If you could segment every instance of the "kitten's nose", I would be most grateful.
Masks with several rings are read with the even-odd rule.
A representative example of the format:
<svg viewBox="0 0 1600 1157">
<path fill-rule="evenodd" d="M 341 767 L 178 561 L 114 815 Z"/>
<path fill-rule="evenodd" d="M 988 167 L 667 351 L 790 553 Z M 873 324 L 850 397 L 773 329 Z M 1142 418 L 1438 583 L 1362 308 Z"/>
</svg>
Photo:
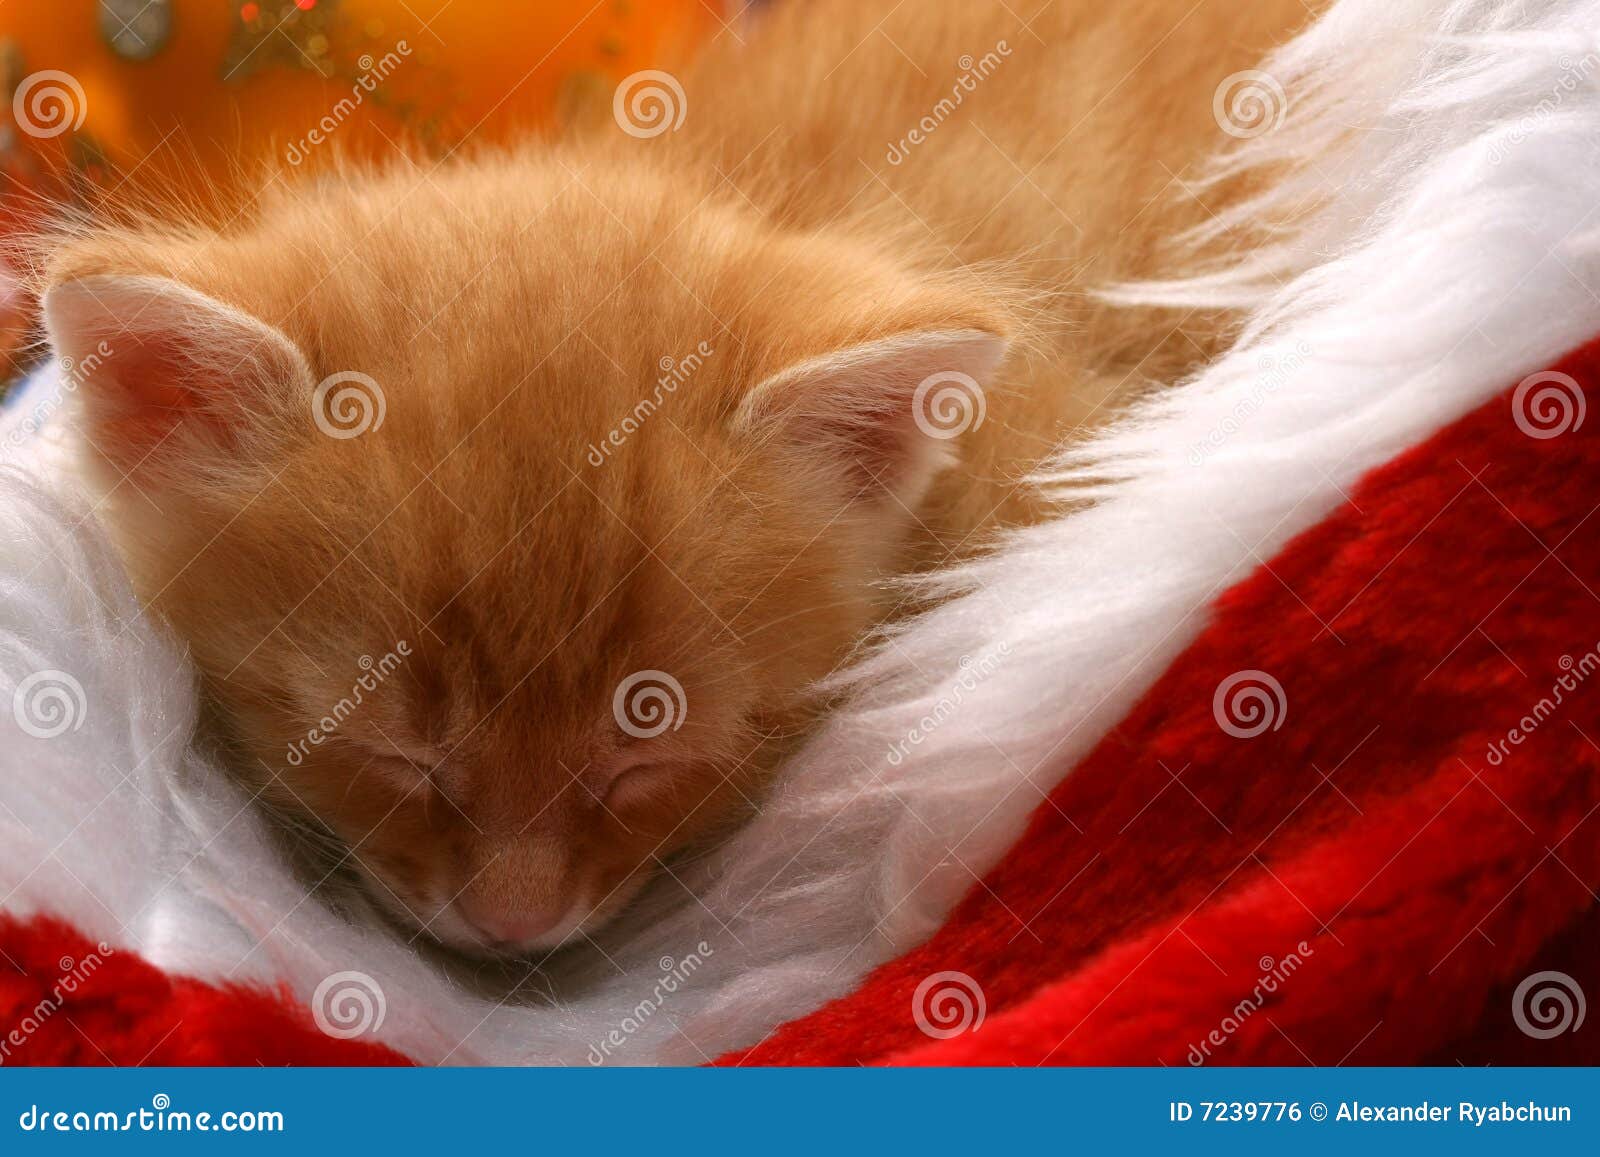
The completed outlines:
<svg viewBox="0 0 1600 1157">
<path fill-rule="evenodd" d="M 522 946 L 559 924 L 564 914 L 564 909 L 551 908 L 522 911 L 506 909 L 499 905 L 485 903 L 468 892 L 457 899 L 456 906 L 467 921 L 491 940 L 500 944 Z"/>
</svg>

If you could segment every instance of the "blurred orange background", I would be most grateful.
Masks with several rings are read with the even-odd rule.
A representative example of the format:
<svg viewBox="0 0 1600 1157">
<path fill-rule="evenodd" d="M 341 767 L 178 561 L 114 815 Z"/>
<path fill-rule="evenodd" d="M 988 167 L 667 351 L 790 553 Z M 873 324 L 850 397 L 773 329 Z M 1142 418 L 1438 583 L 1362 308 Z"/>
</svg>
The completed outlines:
<svg viewBox="0 0 1600 1157">
<path fill-rule="evenodd" d="M 299 169 L 326 163 L 336 154 L 377 157 L 401 147 L 439 155 L 464 142 L 501 140 L 528 127 L 552 125 L 609 101 L 617 80 L 644 67 L 671 67 L 721 24 L 718 0 L 152 0 L 13 0 L 0 9 L 0 235 L 56 202 L 92 204 L 111 193 L 179 190 L 190 201 L 223 199 L 252 161 L 275 158 Z M 0 269 L 0 354 L 13 345 L 25 303 L 8 291 Z"/>
<path fill-rule="evenodd" d="M 359 107 L 336 126 L 342 148 L 382 150 L 386 140 L 407 136 L 423 144 L 449 147 L 470 136 L 502 137 L 519 126 L 549 120 L 589 89 L 604 90 L 632 71 L 681 57 L 717 19 L 703 0 L 286 0 L 52 0 L 0 5 L 0 53 L 12 147 L 29 147 L 47 159 L 87 162 L 103 158 L 120 168 L 162 164 L 162 153 L 190 154 L 205 165 L 299 142 L 346 98 L 361 94 Z M 65 94 L 58 109 L 16 107 L 18 87 L 46 70 L 66 74 L 54 92 Z M 46 87 L 23 94 L 36 101 L 55 95 Z"/>
</svg>

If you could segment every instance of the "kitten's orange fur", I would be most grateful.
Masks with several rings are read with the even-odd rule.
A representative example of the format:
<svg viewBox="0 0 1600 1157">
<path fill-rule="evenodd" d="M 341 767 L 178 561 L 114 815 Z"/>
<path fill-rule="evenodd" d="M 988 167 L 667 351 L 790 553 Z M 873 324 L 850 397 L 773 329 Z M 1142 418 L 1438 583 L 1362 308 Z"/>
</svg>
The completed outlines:
<svg viewBox="0 0 1600 1157">
<path fill-rule="evenodd" d="M 1224 140 L 1211 111 L 1214 90 L 1306 18 L 1298 1 L 1158 0 L 1048 4 L 1025 26 L 1005 5 L 967 1 L 787 0 L 766 13 L 747 48 L 724 35 L 688 77 L 682 130 L 637 140 L 607 121 L 566 144 L 275 189 L 230 224 L 79 230 L 48 261 L 46 315 L 59 351 L 81 358 L 104 339 L 114 349 L 81 390 L 111 519 L 139 591 L 189 645 L 243 772 L 279 807 L 311 814 L 343 840 L 388 907 L 447 942 L 478 949 L 545 947 L 613 916 L 668 854 L 708 837 L 758 795 L 764 772 L 816 709 L 807 694 L 891 608 L 881 578 L 973 549 L 988 529 L 1037 516 L 1037 500 L 1016 483 L 1067 431 L 1103 414 L 1123 383 L 1173 376 L 1216 336 L 1203 325 L 1097 305 L 1085 288 L 1160 272 L 1160 240 L 1207 215 L 1176 181 Z M 954 441 L 929 438 L 912 420 L 914 386 L 945 369 L 980 380 L 987 420 Z M 325 437 L 310 414 L 315 383 L 341 370 L 368 374 L 385 396 L 384 423 L 353 439 Z M 617 727 L 612 696 L 630 673 L 653 668 L 678 680 L 688 705 L 678 728 L 638 740 Z M 403 639 L 409 652 L 297 762 L 285 757 L 357 684 L 360 657 L 391 653 Z M 964 57 L 999 62 L 947 109 Z M 694 369 L 661 394 L 662 358 Z M 921 142 L 901 147 L 924 117 L 937 125 Z M 643 397 L 661 404 L 624 428 Z"/>
</svg>

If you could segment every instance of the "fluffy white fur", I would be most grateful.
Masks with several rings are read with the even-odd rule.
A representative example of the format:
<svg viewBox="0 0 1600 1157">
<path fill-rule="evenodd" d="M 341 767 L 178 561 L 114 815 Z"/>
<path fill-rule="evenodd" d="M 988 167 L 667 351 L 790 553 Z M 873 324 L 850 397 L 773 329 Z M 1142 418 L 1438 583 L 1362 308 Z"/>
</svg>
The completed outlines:
<svg viewBox="0 0 1600 1157">
<path fill-rule="evenodd" d="M 1600 330 L 1600 95 L 1594 87 L 1600 0 L 1346 0 L 1264 67 L 1290 94 L 1286 123 L 1229 156 L 1224 167 L 1298 160 L 1304 167 L 1249 212 L 1275 217 L 1312 197 L 1322 205 L 1286 243 L 1185 283 L 1122 287 L 1122 296 L 1251 306 L 1253 322 L 1236 349 L 1183 388 L 1161 395 L 1095 442 L 1066 453 L 1047 482 L 1096 498 L 1094 507 L 1012 537 L 998 554 L 930 581 L 952 600 L 897 634 L 849 677 L 861 697 L 791 763 L 765 812 L 723 849 L 659 882 L 647 912 L 503 1001 L 486 979 L 441 969 L 367 916 L 339 917 L 286 870 L 250 801 L 188 744 L 196 708 L 188 669 L 138 612 L 93 519 L 20 470 L 0 479 L 0 890 L 10 911 L 48 910 L 178 972 L 286 983 L 307 1002 L 332 973 L 360 971 L 382 991 L 385 1014 L 376 1036 L 424 1062 L 698 1063 L 852 989 L 868 969 L 921 941 L 1016 837 L 1028 814 L 1204 625 L 1210 598 L 1329 510 L 1359 476 Z M 18 683 L 42 668 L 67 671 L 83 686 L 83 726 L 47 740 L 17 730 L 9 706 Z"/>
</svg>

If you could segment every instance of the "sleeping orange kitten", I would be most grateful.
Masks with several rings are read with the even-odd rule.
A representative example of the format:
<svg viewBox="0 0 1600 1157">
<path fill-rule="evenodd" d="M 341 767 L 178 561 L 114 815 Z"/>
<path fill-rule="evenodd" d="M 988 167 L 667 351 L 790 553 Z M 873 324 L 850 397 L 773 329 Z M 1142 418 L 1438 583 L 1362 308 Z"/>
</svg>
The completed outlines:
<svg viewBox="0 0 1600 1157">
<path fill-rule="evenodd" d="M 574 140 L 423 168 L 351 173 L 283 187 L 220 229 L 187 222 L 74 230 L 45 263 L 45 319 L 57 353 L 78 363 L 82 423 L 111 524 L 141 596 L 188 644 L 237 765 L 267 801 L 331 831 L 381 902 L 412 928 L 472 952 L 525 952 L 555 946 L 612 918 L 671 854 L 712 838 L 754 803 L 778 753 L 819 710 L 811 691 L 896 604 L 886 577 L 946 561 L 1040 510 L 1019 481 L 1064 434 L 1105 412 L 1123 384 L 1174 377 L 1217 336 L 1176 316 L 1113 310 L 1085 295 L 1092 286 L 1160 273 L 1160 239 L 1207 216 L 1179 180 L 1224 142 L 1219 87 L 1307 17 L 1298 0 L 1085 0 L 1009 6 L 968 0 L 782 0 L 761 16 L 747 46 L 723 36 L 675 91 L 619 90 L 615 115 Z"/>
</svg>

